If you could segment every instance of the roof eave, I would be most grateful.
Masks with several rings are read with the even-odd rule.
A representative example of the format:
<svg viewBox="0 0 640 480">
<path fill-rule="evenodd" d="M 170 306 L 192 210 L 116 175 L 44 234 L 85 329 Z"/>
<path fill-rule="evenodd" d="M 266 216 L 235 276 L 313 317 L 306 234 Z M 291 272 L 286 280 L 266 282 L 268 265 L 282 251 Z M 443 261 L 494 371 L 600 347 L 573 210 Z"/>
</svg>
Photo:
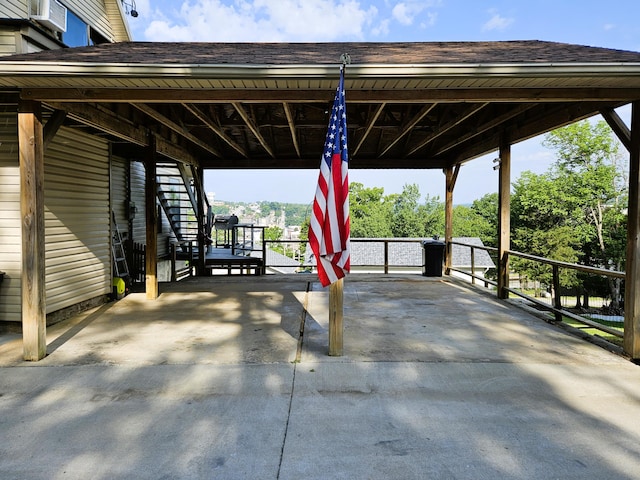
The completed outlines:
<svg viewBox="0 0 640 480">
<path fill-rule="evenodd" d="M 156 64 L 69 62 L 64 63 L 12 61 L 2 59 L 0 63 L 0 75 L 15 77 L 46 77 L 57 76 L 139 78 L 160 77 L 183 78 L 251 79 L 317 79 L 339 77 L 338 64 L 300 65 L 252 65 L 230 64 L 223 65 L 187 64 Z M 638 63 L 583 63 L 477 64 L 454 64 L 388 65 L 382 64 L 348 65 L 346 75 L 349 80 L 380 78 L 451 78 L 474 77 L 574 77 L 578 76 L 601 77 L 640 76 L 640 62 Z"/>
</svg>

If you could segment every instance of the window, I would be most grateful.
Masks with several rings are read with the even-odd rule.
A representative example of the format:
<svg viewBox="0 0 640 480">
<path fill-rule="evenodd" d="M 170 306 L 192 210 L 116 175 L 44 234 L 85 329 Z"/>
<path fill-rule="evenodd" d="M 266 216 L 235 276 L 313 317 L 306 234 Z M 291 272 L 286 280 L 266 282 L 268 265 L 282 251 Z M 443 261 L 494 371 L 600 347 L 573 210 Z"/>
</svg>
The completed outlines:
<svg viewBox="0 0 640 480">
<path fill-rule="evenodd" d="M 67 28 L 66 32 L 63 32 L 61 40 L 69 47 L 87 46 L 90 45 L 89 40 L 89 25 L 86 23 L 71 11 L 67 10 Z"/>
<path fill-rule="evenodd" d="M 69 47 L 77 47 L 101 44 L 110 42 L 106 38 L 86 23 L 79 17 L 68 9 L 67 14 L 67 31 L 61 34 L 61 40 Z"/>
</svg>

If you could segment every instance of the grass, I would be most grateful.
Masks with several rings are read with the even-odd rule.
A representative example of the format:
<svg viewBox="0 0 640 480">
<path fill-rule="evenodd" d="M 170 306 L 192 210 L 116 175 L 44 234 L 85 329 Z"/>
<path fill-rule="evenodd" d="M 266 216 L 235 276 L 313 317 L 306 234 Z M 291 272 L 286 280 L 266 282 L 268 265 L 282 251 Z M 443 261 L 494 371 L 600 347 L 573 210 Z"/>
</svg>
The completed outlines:
<svg viewBox="0 0 640 480">
<path fill-rule="evenodd" d="M 564 317 L 562 322 L 585 333 L 592 336 L 597 336 L 617 346 L 622 346 L 623 342 L 623 339 L 587 325 L 585 325 L 575 320 Z M 618 322 L 612 322 L 596 319 L 597 322 L 607 326 L 612 327 L 623 333 L 623 329 Z"/>
</svg>

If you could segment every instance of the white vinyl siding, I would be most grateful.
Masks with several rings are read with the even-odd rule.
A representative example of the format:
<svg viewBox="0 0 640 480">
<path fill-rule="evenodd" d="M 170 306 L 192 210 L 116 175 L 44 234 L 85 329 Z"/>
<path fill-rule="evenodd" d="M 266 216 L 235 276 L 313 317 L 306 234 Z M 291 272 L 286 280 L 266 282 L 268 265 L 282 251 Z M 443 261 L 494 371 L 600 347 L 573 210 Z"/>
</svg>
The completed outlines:
<svg viewBox="0 0 640 480">
<path fill-rule="evenodd" d="M 111 162 L 111 185 L 110 189 L 111 201 L 111 210 L 114 212 L 118 228 L 124 239 L 127 235 L 128 229 L 128 216 L 126 211 L 126 207 L 128 195 L 128 161 L 119 157 L 112 157 Z"/>
<path fill-rule="evenodd" d="M 17 128 L 17 118 L 15 112 L 10 113 L 0 113 L 0 185 L 0 270 L 6 273 L 4 280 L 0 285 L 0 322 L 21 322 L 21 279 L 20 275 L 22 262 L 21 255 L 20 186 Z"/>
<path fill-rule="evenodd" d="M 112 264 L 110 242 L 109 163 L 109 151 L 107 141 L 61 127 L 45 153 L 45 213 L 46 305 L 49 313 L 111 292 L 111 276 Z"/>
<path fill-rule="evenodd" d="M 17 53 L 16 40 L 16 30 L 9 28 L 11 29 L 0 29 L 0 56 L 11 55 Z"/>
<path fill-rule="evenodd" d="M 120 0 L 105 0 L 106 13 L 108 14 L 113 32 L 113 41 L 118 42 L 129 41 L 133 40 L 129 31 L 126 18 L 123 12 L 122 4 Z"/>
<path fill-rule="evenodd" d="M 141 162 L 131 162 L 131 200 L 136 203 L 137 213 L 133 222 L 133 241 L 147 245 L 146 244 L 145 197 L 145 165 Z M 157 236 L 158 259 L 169 255 L 169 241 L 173 236 L 169 222 L 162 209 L 158 221 L 159 232 Z M 156 209 L 158 208 L 158 204 L 156 200 Z"/>
<path fill-rule="evenodd" d="M 9 18 L 14 19 L 29 18 L 29 11 L 28 2 L 31 0 L 3 0 L 0 4 L 0 18 Z"/>
</svg>

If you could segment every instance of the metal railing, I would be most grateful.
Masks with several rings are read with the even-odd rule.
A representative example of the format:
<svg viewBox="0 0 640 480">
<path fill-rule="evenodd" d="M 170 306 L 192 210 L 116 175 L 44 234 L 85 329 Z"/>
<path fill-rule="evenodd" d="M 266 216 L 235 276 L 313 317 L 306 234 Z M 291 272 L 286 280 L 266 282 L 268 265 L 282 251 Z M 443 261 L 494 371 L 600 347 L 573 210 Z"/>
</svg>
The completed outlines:
<svg viewBox="0 0 640 480">
<path fill-rule="evenodd" d="M 382 262 L 372 263 L 360 262 L 354 261 L 354 255 L 352 251 L 351 260 L 351 267 L 361 267 L 383 272 L 385 274 L 389 274 L 392 269 L 422 269 L 424 263 L 392 263 L 391 259 L 390 250 L 394 244 L 420 244 L 423 239 L 392 238 L 376 239 L 351 238 L 351 244 L 360 243 L 380 244 L 382 251 Z M 284 245 L 282 246 L 296 245 L 303 246 L 307 244 L 307 241 L 297 240 L 265 240 L 263 243 L 263 258 L 265 261 L 265 268 L 272 267 L 276 268 L 293 267 L 293 263 L 267 263 L 267 251 L 270 245 Z M 305 262 L 305 251 L 297 255 L 298 261 L 298 266 L 301 271 L 312 269 L 315 267 L 315 261 L 311 259 Z M 295 260 L 296 256 L 295 254 L 292 260 Z"/>
<path fill-rule="evenodd" d="M 506 250 L 507 258 L 512 256 L 550 266 L 552 271 L 551 296 L 549 304 L 510 286 L 504 288 L 509 292 L 530 302 L 543 309 L 553 313 L 555 321 L 563 321 L 563 316 L 616 337 L 623 338 L 624 334 L 620 329 L 613 328 L 570 311 L 562 306 L 562 289 L 560 277 L 561 268 L 599 276 L 624 280 L 625 276 L 624 272 L 559 261 L 533 255 L 511 250 Z M 474 268 L 473 264 L 474 250 L 479 249 L 498 254 L 498 249 L 491 247 L 480 246 L 459 242 L 450 242 L 450 243 L 470 248 L 472 260 L 472 273 L 459 269 L 451 267 L 451 270 L 472 276 L 472 281 L 479 278 L 485 282 L 497 286 L 497 282 L 478 276 L 473 273 Z"/>
</svg>

